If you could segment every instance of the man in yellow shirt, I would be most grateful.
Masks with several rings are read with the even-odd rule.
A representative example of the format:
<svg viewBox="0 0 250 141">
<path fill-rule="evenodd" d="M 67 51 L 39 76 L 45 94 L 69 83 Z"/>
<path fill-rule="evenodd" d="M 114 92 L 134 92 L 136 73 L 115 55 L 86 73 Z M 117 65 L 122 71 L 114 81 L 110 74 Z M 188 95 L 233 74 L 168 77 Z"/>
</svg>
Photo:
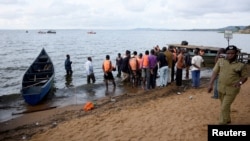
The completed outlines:
<svg viewBox="0 0 250 141">
<path fill-rule="evenodd" d="M 246 65 L 242 63 L 237 61 L 237 57 L 238 49 L 235 45 L 231 45 L 226 48 L 226 58 L 222 58 L 218 60 L 214 68 L 213 67 L 213 72 L 208 88 L 208 92 L 210 93 L 211 92 L 213 88 L 213 84 L 218 74 L 220 74 L 218 81 L 218 90 L 219 98 L 221 102 L 221 110 L 219 120 L 219 124 L 225 125 L 226 124 L 231 123 L 230 110 L 231 105 L 236 97 L 240 90 L 241 85 L 245 83 L 247 80 L 248 73 L 247 70 Z"/>
</svg>

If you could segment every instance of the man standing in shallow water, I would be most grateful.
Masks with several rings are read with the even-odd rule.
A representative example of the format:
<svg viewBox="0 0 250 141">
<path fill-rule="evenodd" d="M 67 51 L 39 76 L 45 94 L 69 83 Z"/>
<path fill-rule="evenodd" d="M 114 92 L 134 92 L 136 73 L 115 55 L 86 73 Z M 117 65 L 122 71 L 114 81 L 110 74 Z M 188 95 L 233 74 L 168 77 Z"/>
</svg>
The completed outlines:
<svg viewBox="0 0 250 141">
<path fill-rule="evenodd" d="M 72 66 L 71 68 L 72 61 L 70 59 L 70 55 L 68 54 L 66 55 L 65 66 L 66 74 L 68 75 L 72 75 L 73 71 L 72 70 Z"/>
<path fill-rule="evenodd" d="M 106 86 L 106 89 L 108 89 L 108 81 L 112 81 L 114 87 L 116 87 L 116 85 L 112 72 L 113 68 L 112 63 L 110 60 L 110 56 L 108 55 L 106 55 L 106 59 L 104 61 L 102 65 L 102 67 L 104 74 L 104 78 Z"/>
<path fill-rule="evenodd" d="M 237 57 L 238 49 L 235 45 L 231 45 L 226 48 L 226 58 L 220 58 L 213 69 L 213 73 L 208 87 L 208 92 L 210 93 L 211 92 L 213 88 L 213 84 L 218 74 L 220 74 L 219 78 L 218 79 L 218 90 L 219 98 L 221 102 L 221 107 L 219 120 L 219 124 L 225 125 L 226 124 L 231 123 L 230 110 L 231 105 L 235 99 L 240 90 L 241 85 L 245 83 L 247 80 L 248 73 L 247 70 L 246 65 L 242 63 L 237 61 Z"/>
<path fill-rule="evenodd" d="M 121 57 L 121 53 L 118 53 L 118 55 L 116 59 L 116 65 L 118 73 L 117 72 L 117 77 L 119 77 L 120 79 L 121 75 L 121 71 L 122 61 L 123 58 Z"/>
<path fill-rule="evenodd" d="M 85 66 L 87 77 L 87 84 L 90 84 L 90 80 L 92 80 L 92 83 L 95 83 L 96 79 L 95 81 L 95 77 L 92 63 L 92 59 L 93 58 L 89 57 L 87 59 L 87 63 L 86 61 Z"/>
</svg>

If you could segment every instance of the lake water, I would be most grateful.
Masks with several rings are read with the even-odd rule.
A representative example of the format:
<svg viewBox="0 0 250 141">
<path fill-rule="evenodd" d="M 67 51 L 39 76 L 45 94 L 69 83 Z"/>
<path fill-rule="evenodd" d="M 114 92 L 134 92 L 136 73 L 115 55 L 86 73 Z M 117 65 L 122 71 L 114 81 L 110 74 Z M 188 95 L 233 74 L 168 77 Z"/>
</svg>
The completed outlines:
<svg viewBox="0 0 250 141">
<path fill-rule="evenodd" d="M 97 83 L 102 83 L 103 81 L 101 65 L 103 60 L 105 59 L 106 54 L 109 54 L 113 63 L 115 63 L 115 58 L 118 52 L 123 53 L 127 50 L 136 51 L 144 53 L 145 49 L 150 49 L 157 44 L 161 47 L 174 43 L 181 43 L 184 39 L 193 45 L 198 45 L 222 47 L 226 47 L 228 43 L 223 33 L 211 32 L 174 31 L 146 31 L 124 30 L 96 30 L 97 34 L 87 34 L 85 30 L 57 30 L 57 34 L 37 34 L 38 30 L 31 30 L 27 33 L 23 30 L 0 30 L 0 50 L 1 48 L 0 57 L 0 78 L 0 96 L 5 95 L 17 94 L 20 93 L 21 83 L 22 77 L 25 71 L 38 55 L 42 48 L 45 48 L 52 60 L 55 67 L 55 85 L 57 89 L 62 89 L 66 87 L 65 82 L 65 77 L 64 62 L 67 53 L 71 55 L 72 65 L 74 73 L 72 79 L 72 85 L 78 86 L 86 84 L 86 77 L 84 69 L 84 64 L 86 61 L 88 56 L 91 56 L 93 60 L 95 74 L 97 79 Z M 250 34 L 234 34 L 232 39 L 230 40 L 230 44 L 233 44 L 240 48 L 245 52 L 250 52 L 250 47 L 248 43 L 250 38 Z"/>
</svg>

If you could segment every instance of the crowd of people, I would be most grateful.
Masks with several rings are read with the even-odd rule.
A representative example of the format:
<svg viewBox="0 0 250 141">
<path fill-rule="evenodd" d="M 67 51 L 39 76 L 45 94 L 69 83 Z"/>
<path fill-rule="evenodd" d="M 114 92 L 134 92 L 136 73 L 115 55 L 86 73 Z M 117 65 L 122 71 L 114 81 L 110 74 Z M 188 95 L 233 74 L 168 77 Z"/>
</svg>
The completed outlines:
<svg viewBox="0 0 250 141">
<path fill-rule="evenodd" d="M 121 78 L 121 82 L 130 84 L 134 87 L 141 87 L 145 90 L 148 90 L 156 88 L 156 79 L 159 78 L 159 87 L 165 87 L 174 82 L 175 80 L 176 86 L 182 87 L 183 69 L 186 69 L 184 79 L 189 79 L 189 71 L 191 71 L 192 81 L 192 88 L 200 88 L 200 73 L 202 65 L 206 66 L 203 58 L 204 50 L 198 48 L 194 49 L 194 56 L 190 58 L 189 49 L 180 48 L 178 49 L 174 47 L 162 47 L 162 49 L 157 45 L 151 49 L 139 54 L 135 51 L 126 50 L 123 56 L 119 52 L 117 55 L 114 66 L 112 63 L 108 54 L 102 64 L 102 68 L 104 75 L 103 77 L 106 85 L 106 89 L 108 89 L 108 82 L 111 81 L 116 88 L 116 83 L 112 72 L 117 70 L 116 77 Z M 237 58 L 239 49 L 235 45 L 231 45 L 226 48 L 219 49 L 215 58 L 213 72 L 208 88 L 208 92 L 214 91 L 212 98 L 221 100 L 221 111 L 219 120 L 219 124 L 227 124 L 231 123 L 230 111 L 230 107 L 240 90 L 240 86 L 247 81 L 248 75 L 246 65 L 241 62 L 237 61 Z M 95 79 L 92 62 L 92 58 L 88 57 L 85 66 L 87 77 L 87 83 L 89 84 L 91 79 L 94 84 L 95 83 Z M 72 75 L 73 72 L 71 66 L 70 56 L 66 54 L 65 67 L 67 75 Z"/>
<path fill-rule="evenodd" d="M 131 82 L 133 87 L 141 86 L 144 90 L 148 90 L 153 89 L 157 86 L 156 83 L 156 79 L 159 78 L 159 82 L 158 87 L 165 87 L 174 82 L 174 80 L 177 86 L 183 86 L 182 82 L 183 78 L 183 69 L 186 69 L 185 79 L 189 79 L 189 71 L 191 68 L 192 76 L 192 86 L 198 89 L 199 85 L 201 63 L 205 65 L 202 55 L 204 54 L 204 51 L 198 48 L 194 49 L 196 54 L 192 59 L 190 55 L 188 49 L 179 48 L 179 49 L 171 46 L 167 48 L 168 47 L 162 47 L 162 49 L 157 45 L 150 50 L 146 50 L 143 55 L 141 52 L 138 56 L 136 51 L 132 52 L 128 50 L 125 51 L 125 54 L 122 58 L 119 52 L 116 61 L 116 65 L 118 69 L 118 74 L 123 73 L 122 82 Z M 117 77 L 121 77 L 119 74 Z"/>
<path fill-rule="evenodd" d="M 126 50 L 124 54 L 118 53 L 114 64 L 113 66 L 109 55 L 106 55 L 106 57 L 102 64 L 102 68 L 104 75 L 103 77 L 105 82 L 106 88 L 108 88 L 108 82 L 111 80 L 115 88 L 116 84 L 114 79 L 113 71 L 117 69 L 117 73 L 116 77 L 120 78 L 122 83 L 130 83 L 134 87 L 141 87 L 145 90 L 153 89 L 157 86 L 156 79 L 159 78 L 159 87 L 165 87 L 175 81 L 177 86 L 182 86 L 182 73 L 183 69 L 186 69 L 185 79 L 189 79 L 189 74 L 190 66 L 194 65 L 191 69 L 192 73 L 193 83 L 193 87 L 199 87 L 199 79 L 201 63 L 204 61 L 199 53 L 201 50 L 197 48 L 195 51 L 196 55 L 191 59 L 188 48 L 186 50 L 182 48 L 178 49 L 174 47 L 162 47 L 162 49 L 157 45 L 150 50 L 147 50 L 143 53 L 138 53 L 135 51 Z M 86 62 L 85 67 L 87 78 L 87 84 L 95 83 L 95 78 L 94 71 L 92 63 L 92 58 L 88 57 Z M 73 72 L 71 67 L 72 61 L 70 61 L 70 55 L 66 54 L 65 66 L 66 74 L 71 76 Z"/>
</svg>

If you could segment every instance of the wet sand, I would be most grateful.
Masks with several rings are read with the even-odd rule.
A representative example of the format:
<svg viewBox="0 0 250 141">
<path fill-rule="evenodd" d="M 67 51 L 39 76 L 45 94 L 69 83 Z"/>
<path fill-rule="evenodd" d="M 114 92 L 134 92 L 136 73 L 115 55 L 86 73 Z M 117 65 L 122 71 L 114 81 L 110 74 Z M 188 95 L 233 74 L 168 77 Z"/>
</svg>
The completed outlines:
<svg viewBox="0 0 250 141">
<path fill-rule="evenodd" d="M 191 89 L 189 81 L 185 81 L 185 87 L 177 88 L 174 83 L 168 87 L 147 91 L 140 90 L 133 92 L 128 92 L 117 96 L 113 96 L 116 102 L 111 102 L 110 98 L 105 98 L 95 101 L 96 105 L 95 109 L 88 112 L 82 110 L 83 104 L 75 105 L 43 111 L 33 113 L 25 114 L 19 117 L 9 121 L 0 123 L 0 140 L 4 140 L 8 141 L 15 140 L 49 141 L 60 140 L 150 140 L 160 140 L 164 141 L 169 140 L 181 140 L 192 141 L 196 140 L 203 141 L 207 141 L 207 125 L 212 124 L 218 124 L 218 119 L 220 107 L 220 101 L 217 99 L 211 99 L 212 93 L 207 93 L 207 89 L 208 79 L 202 79 L 202 84 L 200 89 Z M 242 87 L 241 91 L 232 105 L 231 110 L 232 124 L 250 124 L 250 109 L 249 90 L 250 81 L 248 80 Z M 177 92 L 182 92 L 178 96 Z"/>
<path fill-rule="evenodd" d="M 117 87 L 114 90 L 112 84 L 108 90 L 106 90 L 105 85 L 101 82 L 94 84 L 85 84 L 74 86 L 71 82 L 72 76 L 66 76 L 65 74 L 65 87 L 63 88 L 58 88 L 54 87 L 50 93 L 45 97 L 43 101 L 37 105 L 33 106 L 31 106 L 26 103 L 25 102 L 20 93 L 18 94 L 12 95 L 8 95 L 0 97 L 0 122 L 6 121 L 12 119 L 13 119 L 19 116 L 23 113 L 28 113 L 32 112 L 45 110 L 53 108 L 59 108 L 71 105 L 77 105 L 86 103 L 88 101 L 98 100 L 107 96 L 116 96 L 121 95 L 128 92 L 131 93 L 135 93 L 141 89 L 134 89 L 128 85 L 120 85 L 121 78 L 116 78 Z M 208 76 L 211 72 L 211 68 L 204 68 L 201 72 L 201 77 L 204 77 Z M 157 85 L 159 80 L 160 79 L 157 79 Z M 185 73 L 184 70 L 183 73 Z"/>
<path fill-rule="evenodd" d="M 111 86 L 110 89 L 106 91 L 105 86 L 101 83 L 97 83 L 99 84 L 85 84 L 78 86 L 74 86 L 66 87 L 62 89 L 53 88 L 51 92 L 38 104 L 34 106 L 28 105 L 24 100 L 20 94 L 9 95 L 3 96 L 0 97 L 0 122 L 6 121 L 12 119 L 13 119 L 19 116 L 23 113 L 28 113 L 38 111 L 40 111 L 53 108 L 59 108 L 71 105 L 76 105 L 83 104 L 90 100 L 90 101 L 97 100 L 104 97 L 109 96 L 116 96 L 124 93 L 128 90 L 130 90 L 123 86 L 117 86 L 114 90 Z"/>
</svg>

